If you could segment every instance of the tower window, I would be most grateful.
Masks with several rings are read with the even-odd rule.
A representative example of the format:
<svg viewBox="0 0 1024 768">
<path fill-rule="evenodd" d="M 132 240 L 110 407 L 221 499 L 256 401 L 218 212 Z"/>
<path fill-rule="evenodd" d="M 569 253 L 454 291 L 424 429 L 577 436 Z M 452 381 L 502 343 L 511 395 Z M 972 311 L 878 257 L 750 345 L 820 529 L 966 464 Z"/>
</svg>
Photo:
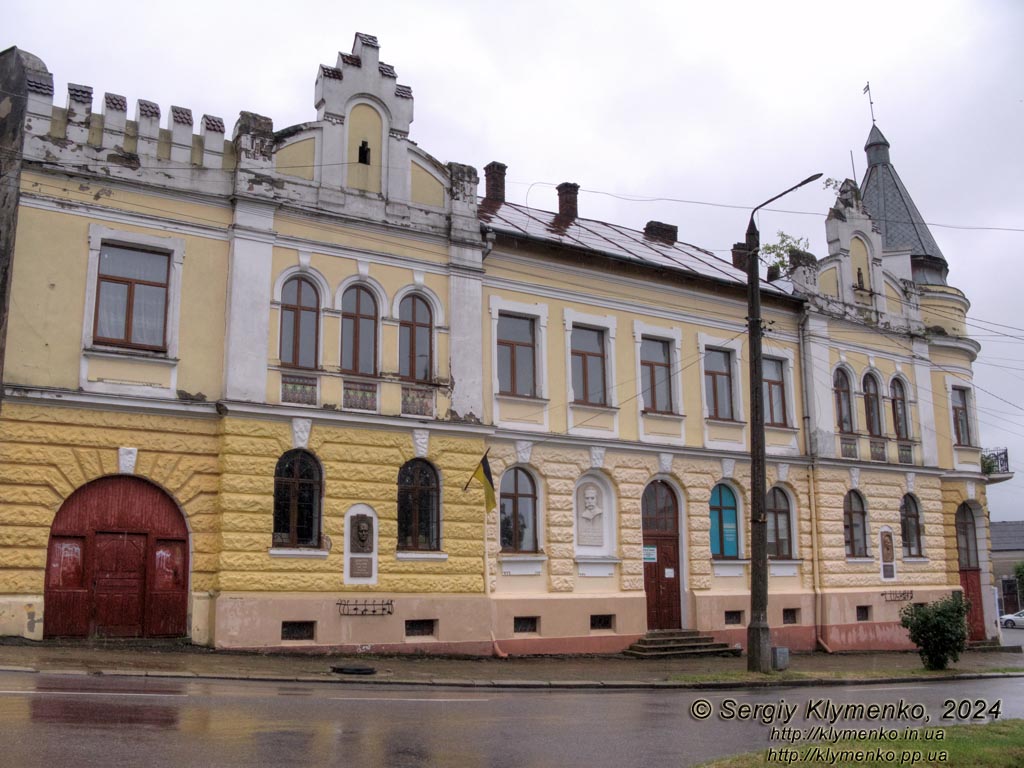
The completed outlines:
<svg viewBox="0 0 1024 768">
<path fill-rule="evenodd" d="M 370 155 L 371 150 L 367 141 L 363 139 L 358 149 L 358 164 L 369 165 L 371 164 Z"/>
</svg>

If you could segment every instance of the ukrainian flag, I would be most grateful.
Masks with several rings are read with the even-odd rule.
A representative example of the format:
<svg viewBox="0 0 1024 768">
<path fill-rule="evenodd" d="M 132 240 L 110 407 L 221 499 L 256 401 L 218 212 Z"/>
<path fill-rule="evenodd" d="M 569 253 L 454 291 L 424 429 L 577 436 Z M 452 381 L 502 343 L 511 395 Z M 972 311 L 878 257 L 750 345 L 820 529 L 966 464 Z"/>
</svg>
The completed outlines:
<svg viewBox="0 0 1024 768">
<path fill-rule="evenodd" d="M 492 475 L 487 456 L 489 449 L 482 457 L 478 466 L 464 488 L 468 488 L 469 483 L 474 479 L 478 480 L 484 487 L 487 512 L 496 507 L 496 500 L 495 489 Z"/>
</svg>

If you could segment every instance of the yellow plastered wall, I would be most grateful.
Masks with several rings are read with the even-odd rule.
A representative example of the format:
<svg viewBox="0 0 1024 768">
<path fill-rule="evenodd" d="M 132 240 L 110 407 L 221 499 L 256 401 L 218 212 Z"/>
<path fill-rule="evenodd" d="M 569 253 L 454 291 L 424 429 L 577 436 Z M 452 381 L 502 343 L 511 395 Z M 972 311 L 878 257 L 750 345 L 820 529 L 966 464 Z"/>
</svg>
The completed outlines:
<svg viewBox="0 0 1024 768">
<path fill-rule="evenodd" d="M 314 177 L 315 151 L 315 139 L 309 138 L 288 145 L 278 150 L 274 155 L 275 169 L 279 174 L 312 181 Z"/>
<path fill-rule="evenodd" d="M 863 288 L 868 291 L 872 290 L 872 286 L 870 264 L 868 251 L 866 246 L 860 238 L 854 237 L 850 243 L 851 272 L 854 285 L 860 287 L 859 277 L 863 279 Z"/>
<path fill-rule="evenodd" d="M 827 296 L 838 297 L 839 293 L 838 282 L 838 268 L 832 267 L 822 271 L 819 276 L 819 289 L 822 294 Z"/>
<path fill-rule="evenodd" d="M 383 130 L 383 121 L 377 110 L 366 104 L 357 104 L 350 112 L 347 122 L 348 139 L 347 156 L 347 186 L 373 193 L 381 193 L 381 177 L 383 154 L 382 144 Z M 369 147 L 370 161 L 369 165 L 359 163 L 359 149 L 363 142 Z"/>
<path fill-rule="evenodd" d="M 424 168 L 416 162 L 411 162 L 411 194 L 413 202 L 442 208 L 444 204 L 444 186 L 431 174 Z"/>
<path fill-rule="evenodd" d="M 478 483 L 463 491 L 484 450 L 482 439 L 431 435 L 425 458 L 435 466 L 441 478 L 442 549 L 449 557 L 442 561 L 402 561 L 396 557 L 397 527 L 397 476 L 400 466 L 415 456 L 410 433 L 314 424 L 307 448 L 320 460 L 324 472 L 323 529 L 334 545 L 326 558 L 272 557 L 274 469 L 281 455 L 292 448 L 291 422 L 229 418 L 224 422 L 222 491 L 221 498 L 223 548 L 220 559 L 220 587 L 226 591 L 369 591 L 423 593 L 479 593 L 483 591 L 483 493 Z M 344 515 L 356 503 L 369 504 L 378 515 L 378 585 L 344 586 Z"/>
<path fill-rule="evenodd" d="M 955 525 L 956 513 L 961 504 L 970 501 L 977 523 L 980 515 L 987 514 L 987 498 L 982 484 L 976 484 L 976 496 L 972 499 L 968 492 L 967 482 L 960 480 L 942 482 L 941 493 L 943 516 L 946 521 L 944 547 L 946 562 L 947 584 L 951 586 L 959 586 L 959 553 Z M 979 563 L 984 563 L 985 559 L 979 551 Z M 991 580 L 991 561 L 989 560 L 989 577 Z M 977 512 L 978 505 L 985 512 Z M 979 549 L 982 544 L 979 536 L 978 541 Z"/>
<path fill-rule="evenodd" d="M 85 483 L 103 476 L 118 473 L 118 447 L 138 448 L 135 475 L 151 480 L 166 490 L 184 512 L 191 534 L 191 587 L 194 592 L 215 589 L 220 535 L 217 503 L 220 468 L 218 459 L 219 427 L 217 417 L 174 417 L 50 406 L 32 406 L 5 402 L 0 423 L 0 593 L 43 593 L 46 553 L 51 523 L 64 500 Z"/>
</svg>

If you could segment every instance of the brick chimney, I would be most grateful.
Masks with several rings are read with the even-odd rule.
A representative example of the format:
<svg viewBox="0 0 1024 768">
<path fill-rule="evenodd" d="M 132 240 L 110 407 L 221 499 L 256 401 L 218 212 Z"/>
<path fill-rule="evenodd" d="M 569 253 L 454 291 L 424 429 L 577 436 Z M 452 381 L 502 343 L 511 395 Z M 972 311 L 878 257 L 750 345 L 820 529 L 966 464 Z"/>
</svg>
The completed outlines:
<svg viewBox="0 0 1024 768">
<path fill-rule="evenodd" d="M 492 161 L 484 167 L 485 177 L 485 199 L 492 201 L 505 203 L 505 178 L 507 167 L 505 164 L 496 161 Z"/>
<path fill-rule="evenodd" d="M 669 244 L 676 244 L 678 237 L 678 226 L 652 220 L 645 225 L 644 232 L 648 238 Z"/>
<path fill-rule="evenodd" d="M 731 255 L 733 266 L 738 269 L 746 273 L 748 265 L 749 253 L 745 242 L 733 244 Z"/>
<path fill-rule="evenodd" d="M 579 185 L 574 183 L 564 182 L 557 186 L 559 202 L 558 218 L 565 220 L 575 220 L 578 215 L 578 195 Z"/>
</svg>

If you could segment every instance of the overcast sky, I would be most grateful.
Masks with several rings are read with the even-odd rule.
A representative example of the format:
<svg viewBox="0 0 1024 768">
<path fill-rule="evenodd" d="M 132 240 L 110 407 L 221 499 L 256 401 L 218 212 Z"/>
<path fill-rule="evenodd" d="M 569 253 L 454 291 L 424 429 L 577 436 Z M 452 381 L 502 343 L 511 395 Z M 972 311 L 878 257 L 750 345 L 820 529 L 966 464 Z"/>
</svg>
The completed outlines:
<svg viewBox="0 0 1024 768">
<path fill-rule="evenodd" d="M 241 109 L 272 117 L 276 129 L 315 119 L 313 88 L 319 64 L 335 65 L 338 51 L 350 52 L 356 31 L 378 36 L 382 61 L 392 64 L 416 97 L 411 139 L 439 159 L 482 167 L 493 159 L 508 164 L 508 199 L 554 211 L 558 182 L 580 183 L 580 215 L 640 228 L 651 218 L 679 225 L 680 239 L 727 255 L 731 243 L 742 239 L 749 209 L 814 172 L 841 179 L 851 176 L 851 149 L 858 182 L 865 171 L 863 146 L 872 122 L 863 86 L 870 80 L 878 125 L 892 145 L 890 157 L 950 264 L 949 283 L 965 291 L 972 303 L 970 332 L 984 345 L 975 373 L 982 444 L 1009 448 L 1016 479 L 988 489 L 992 520 L 1024 519 L 1024 318 L 1016 310 L 1024 288 L 1024 6 L 1019 0 L 808 2 L 678 2 L 619 1 L 480 3 L 450 1 L 326 2 L 99 2 L 51 2 L 5 4 L 0 50 L 14 44 L 41 57 L 55 77 L 56 100 L 64 106 L 67 81 L 93 86 L 98 111 L 104 91 L 128 96 L 130 117 L 137 97 L 158 102 L 166 116 L 172 104 L 224 118 L 230 130 Z M 790 196 L 758 219 L 765 242 L 779 230 L 808 238 L 817 256 L 826 254 L 823 220 L 834 196 L 816 183 Z"/>
</svg>

